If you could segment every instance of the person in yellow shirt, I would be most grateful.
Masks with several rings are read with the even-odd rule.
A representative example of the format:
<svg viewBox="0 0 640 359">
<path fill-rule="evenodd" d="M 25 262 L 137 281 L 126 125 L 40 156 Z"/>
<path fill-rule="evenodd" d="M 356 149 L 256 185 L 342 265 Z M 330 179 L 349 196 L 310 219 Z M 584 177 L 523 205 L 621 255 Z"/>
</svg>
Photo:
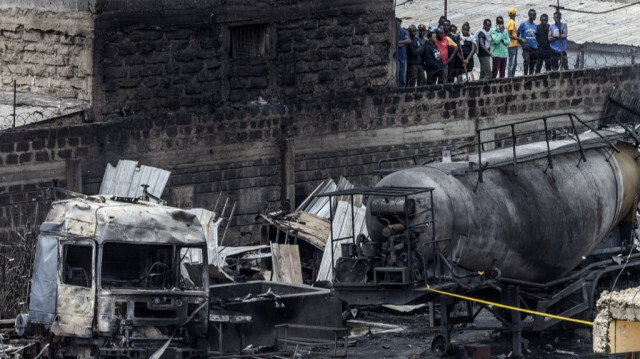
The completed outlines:
<svg viewBox="0 0 640 359">
<path fill-rule="evenodd" d="M 517 64 L 518 43 L 524 40 L 517 36 L 517 29 L 515 21 L 516 13 L 516 9 L 512 7 L 508 9 L 507 13 L 510 18 L 506 25 L 506 29 L 509 35 L 510 40 L 510 44 L 508 46 L 508 62 L 507 77 L 514 77 Z"/>
</svg>

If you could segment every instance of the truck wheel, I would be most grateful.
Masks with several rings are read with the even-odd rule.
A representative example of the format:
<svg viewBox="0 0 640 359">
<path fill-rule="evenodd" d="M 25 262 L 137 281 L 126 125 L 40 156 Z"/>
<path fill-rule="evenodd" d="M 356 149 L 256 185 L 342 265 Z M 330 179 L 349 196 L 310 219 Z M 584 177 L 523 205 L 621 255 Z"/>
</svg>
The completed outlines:
<svg viewBox="0 0 640 359">
<path fill-rule="evenodd" d="M 444 335 L 437 335 L 431 342 L 431 353 L 437 357 L 444 357 L 451 353 L 453 348 L 450 342 L 446 339 Z"/>
</svg>

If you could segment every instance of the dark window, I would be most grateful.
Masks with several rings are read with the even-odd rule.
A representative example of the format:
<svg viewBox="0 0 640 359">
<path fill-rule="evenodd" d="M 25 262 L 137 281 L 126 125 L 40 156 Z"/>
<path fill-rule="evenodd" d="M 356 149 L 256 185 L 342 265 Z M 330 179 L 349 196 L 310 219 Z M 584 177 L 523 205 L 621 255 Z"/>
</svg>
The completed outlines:
<svg viewBox="0 0 640 359">
<path fill-rule="evenodd" d="M 64 252 L 63 283 L 66 284 L 80 286 L 90 288 L 92 280 L 92 247 L 85 245 L 74 245 L 68 244 L 64 246 Z"/>
<path fill-rule="evenodd" d="M 101 287 L 105 289 L 116 288 L 169 288 L 173 285 L 172 266 L 173 246 L 167 245 L 154 245 L 123 243 L 105 243 L 102 248 Z"/>
<path fill-rule="evenodd" d="M 229 28 L 230 32 L 230 58 L 245 58 L 266 56 L 267 47 L 267 29 L 266 25 L 246 25 L 244 26 L 233 26 Z"/>
<path fill-rule="evenodd" d="M 108 242 L 103 244 L 101 252 L 101 288 L 105 289 L 120 288 L 139 288 L 162 289 L 200 290 L 204 289 L 204 276 L 208 275 L 203 257 L 204 249 L 200 247 L 194 247 L 132 243 L 120 243 Z"/>
</svg>

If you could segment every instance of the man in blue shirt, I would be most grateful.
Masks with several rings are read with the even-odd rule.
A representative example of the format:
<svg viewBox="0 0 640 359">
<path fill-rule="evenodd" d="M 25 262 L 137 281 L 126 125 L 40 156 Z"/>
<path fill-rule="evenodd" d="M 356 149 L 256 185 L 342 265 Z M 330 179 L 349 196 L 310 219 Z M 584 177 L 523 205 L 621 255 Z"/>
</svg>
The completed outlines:
<svg viewBox="0 0 640 359">
<path fill-rule="evenodd" d="M 397 70 L 398 86 L 402 88 L 406 87 L 407 61 L 407 46 L 411 41 L 409 35 L 407 31 L 401 27 L 402 19 L 396 18 L 398 30 L 397 51 Z"/>
<path fill-rule="evenodd" d="M 566 51 L 567 47 L 567 32 L 568 34 L 567 24 L 562 22 L 561 14 L 559 11 L 554 13 L 553 17 L 554 19 L 554 24 L 550 25 L 549 32 L 549 36 L 550 46 L 552 50 L 552 70 L 558 70 L 561 66 L 563 70 L 568 70 L 568 64 Z"/>
<path fill-rule="evenodd" d="M 536 38 L 537 25 L 535 24 L 536 12 L 533 8 L 528 11 L 528 20 L 520 24 L 517 32 L 519 37 L 525 39 L 521 43 L 523 49 L 524 71 L 524 75 L 529 75 L 534 74 L 538 57 L 538 46 Z"/>
</svg>

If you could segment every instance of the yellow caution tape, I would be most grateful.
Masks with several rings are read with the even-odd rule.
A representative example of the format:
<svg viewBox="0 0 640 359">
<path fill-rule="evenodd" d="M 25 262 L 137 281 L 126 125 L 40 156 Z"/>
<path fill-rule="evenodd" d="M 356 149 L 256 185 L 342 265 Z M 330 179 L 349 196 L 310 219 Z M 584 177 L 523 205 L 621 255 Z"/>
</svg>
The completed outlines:
<svg viewBox="0 0 640 359">
<path fill-rule="evenodd" d="M 426 289 L 432 292 L 457 298 L 469 301 L 506 309 L 511 310 L 522 312 L 529 314 L 562 320 L 586 325 L 593 326 L 593 322 L 578 319 L 556 315 L 531 310 L 507 305 L 499 303 L 484 300 L 461 295 L 442 291 L 430 288 L 427 284 Z"/>
</svg>

